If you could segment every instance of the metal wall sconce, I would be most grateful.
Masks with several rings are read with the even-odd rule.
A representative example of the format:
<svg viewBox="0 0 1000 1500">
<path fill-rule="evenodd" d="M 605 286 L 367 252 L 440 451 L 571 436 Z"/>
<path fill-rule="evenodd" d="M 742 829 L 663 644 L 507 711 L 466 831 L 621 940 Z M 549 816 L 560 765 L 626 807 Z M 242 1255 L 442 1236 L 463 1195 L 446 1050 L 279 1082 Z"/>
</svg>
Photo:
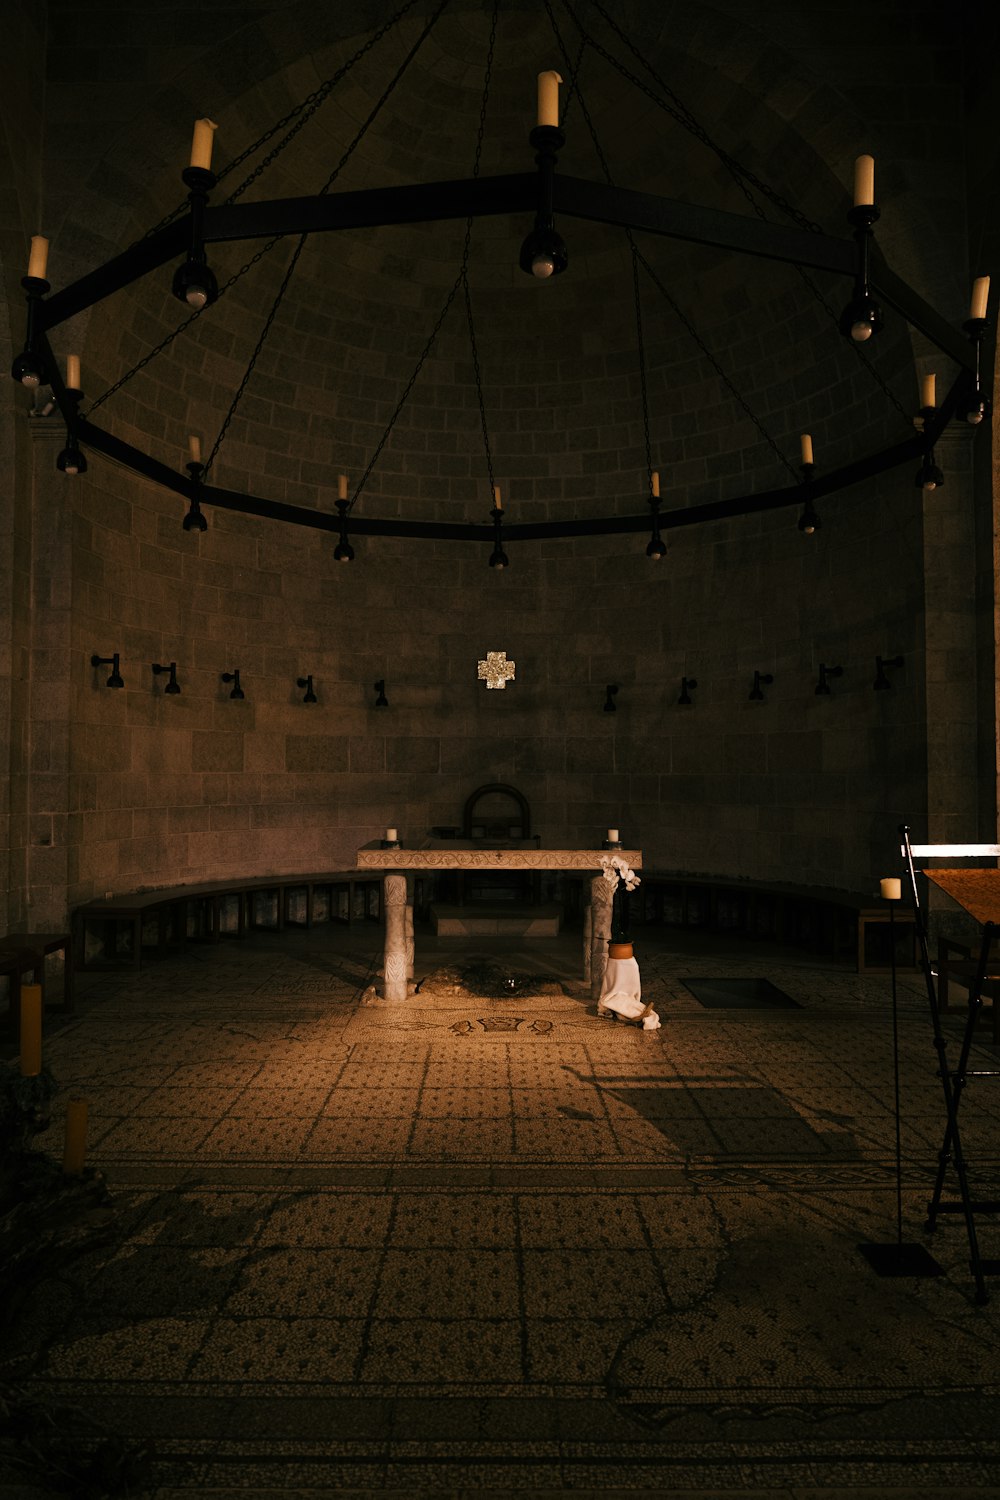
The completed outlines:
<svg viewBox="0 0 1000 1500">
<path fill-rule="evenodd" d="M 892 658 L 884 658 L 876 655 L 876 673 L 873 688 L 877 691 L 890 689 L 892 685 L 885 673 L 885 667 L 900 668 L 904 665 L 904 659 L 902 655 L 898 655 Z"/>
<path fill-rule="evenodd" d="M 91 656 L 91 665 L 95 668 L 105 665 L 109 665 L 113 668 L 106 682 L 107 687 L 116 689 L 124 687 L 124 681 L 120 674 L 120 654 L 115 652 L 112 656 L 104 657 L 95 654 Z"/>
<path fill-rule="evenodd" d="M 839 665 L 829 667 L 822 663 L 819 667 L 819 679 L 815 691 L 815 695 L 831 695 L 831 690 L 828 684 L 828 679 L 841 677 L 844 669 Z"/>
<path fill-rule="evenodd" d="M 615 712 L 617 708 L 615 697 L 619 691 L 619 685 L 609 684 L 606 688 L 606 698 L 603 707 L 603 712 Z"/>
<path fill-rule="evenodd" d="M 681 683 L 681 693 L 677 701 L 680 706 L 691 706 L 692 702 L 689 690 L 698 688 L 698 683 L 697 679 L 687 677 L 683 675 Z"/>
<path fill-rule="evenodd" d="M 374 686 L 377 695 L 375 701 L 374 708 L 385 708 L 389 706 L 385 691 L 385 679 L 375 681 Z"/>
<path fill-rule="evenodd" d="M 297 687 L 306 689 L 302 702 L 308 704 L 315 703 L 318 701 L 313 688 L 313 679 L 311 673 L 306 677 L 301 677 L 297 678 Z"/>
<path fill-rule="evenodd" d="M 767 673 L 763 674 L 759 671 L 755 670 L 754 675 L 753 686 L 749 696 L 749 701 L 764 701 L 764 694 L 762 690 L 762 686 L 768 686 L 772 685 L 774 680 L 773 674 Z"/>
<path fill-rule="evenodd" d="M 234 685 L 229 695 L 230 699 L 237 700 L 243 700 L 245 696 L 240 684 L 240 669 L 235 669 L 231 672 L 225 672 L 221 674 L 221 680 L 225 683 L 233 683 Z"/>
<path fill-rule="evenodd" d="M 164 673 L 169 673 L 169 679 L 163 690 L 164 695 L 179 695 L 181 690 L 176 677 L 176 663 L 172 662 L 167 665 L 152 663 L 152 672 L 156 677 Z"/>
</svg>

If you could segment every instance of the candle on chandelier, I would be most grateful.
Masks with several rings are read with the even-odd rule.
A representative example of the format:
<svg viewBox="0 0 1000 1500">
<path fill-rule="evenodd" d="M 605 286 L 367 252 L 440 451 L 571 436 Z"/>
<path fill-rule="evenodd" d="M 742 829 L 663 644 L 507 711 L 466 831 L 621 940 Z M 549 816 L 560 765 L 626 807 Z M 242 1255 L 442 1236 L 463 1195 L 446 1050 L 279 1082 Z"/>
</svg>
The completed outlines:
<svg viewBox="0 0 1000 1500">
<path fill-rule="evenodd" d="M 969 316 L 970 320 L 981 320 L 986 318 L 990 281 L 990 276 L 983 276 L 975 279 L 973 285 Z"/>
<path fill-rule="evenodd" d="M 501 491 L 499 485 L 494 484 L 492 488 L 493 490 L 493 501 L 494 507 L 497 511 L 501 511 L 503 509 L 501 496 Z"/>
<path fill-rule="evenodd" d="M 49 243 L 48 239 L 35 234 L 31 239 L 27 275 L 33 278 L 42 279 L 46 278 Z"/>
<path fill-rule="evenodd" d="M 22 1076 L 36 1076 L 42 1072 L 42 990 L 39 984 L 21 985 L 20 996 L 20 1031 L 19 1064 Z"/>
<path fill-rule="evenodd" d="M 202 461 L 202 455 L 201 440 L 198 435 L 191 434 L 188 439 L 189 455 L 189 462 L 200 465 Z"/>
<path fill-rule="evenodd" d="M 897 878 L 886 878 L 880 880 L 880 892 L 883 899 L 888 900 L 901 900 L 901 881 Z"/>
<path fill-rule="evenodd" d="M 348 483 L 346 475 L 342 474 L 338 476 L 338 498 L 341 500 L 346 500 Z"/>
<path fill-rule="evenodd" d="M 802 465 L 807 465 L 812 466 L 814 462 L 812 438 L 810 434 L 804 434 L 800 436 L 801 459 Z"/>
<path fill-rule="evenodd" d="M 561 76 L 553 70 L 539 72 L 537 81 L 538 125 L 559 127 L 559 86 L 562 81 Z"/>
<path fill-rule="evenodd" d="M 933 372 L 922 377 L 921 388 L 921 408 L 934 408 L 936 404 L 936 376 Z"/>
<path fill-rule="evenodd" d="M 651 493 L 654 498 L 660 498 L 660 479 L 658 471 L 652 471 L 650 477 L 651 489 Z"/>
<path fill-rule="evenodd" d="M 66 365 L 66 386 L 68 390 L 80 391 L 81 387 L 81 373 L 79 357 L 71 354 L 67 356 Z"/>
<path fill-rule="evenodd" d="M 86 1099 L 76 1097 L 68 1100 L 67 1108 L 63 1160 L 63 1172 L 70 1174 L 78 1174 L 83 1171 L 86 1148 L 88 1105 Z"/>
<path fill-rule="evenodd" d="M 192 142 L 190 160 L 190 167 L 211 170 L 211 165 L 214 137 L 217 126 L 214 122 L 207 118 L 202 118 L 195 121 Z"/>
<path fill-rule="evenodd" d="M 854 207 L 873 206 L 875 201 L 874 196 L 874 158 L 870 155 L 865 154 L 856 158 L 854 177 Z"/>
</svg>

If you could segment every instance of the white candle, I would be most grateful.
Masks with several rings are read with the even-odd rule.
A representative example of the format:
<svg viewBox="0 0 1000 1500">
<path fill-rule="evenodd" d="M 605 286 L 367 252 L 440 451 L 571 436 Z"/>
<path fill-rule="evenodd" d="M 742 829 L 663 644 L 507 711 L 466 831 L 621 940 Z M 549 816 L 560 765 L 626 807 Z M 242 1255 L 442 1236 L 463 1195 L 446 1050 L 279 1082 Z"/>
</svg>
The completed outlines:
<svg viewBox="0 0 1000 1500">
<path fill-rule="evenodd" d="M 616 828 L 607 828 L 607 842 L 612 843 L 619 842 L 619 830 Z"/>
<path fill-rule="evenodd" d="M 989 276 L 975 278 L 973 285 L 969 316 L 970 319 L 985 319 L 986 315 L 990 282 Z"/>
<path fill-rule="evenodd" d="M 651 493 L 654 498 L 660 498 L 660 480 L 658 471 L 652 471 L 651 476 Z"/>
<path fill-rule="evenodd" d="M 494 508 L 499 511 L 503 509 L 501 495 L 501 491 L 499 485 L 493 485 L 493 498 Z"/>
<path fill-rule="evenodd" d="M 922 377 L 921 390 L 921 408 L 936 407 L 936 375 L 932 373 Z"/>
<path fill-rule="evenodd" d="M 874 205 L 874 158 L 869 155 L 862 155 L 856 158 L 854 180 L 854 203 L 855 207 Z"/>
<path fill-rule="evenodd" d="M 199 436 L 192 434 L 188 438 L 189 454 L 189 462 L 201 465 L 202 455 L 201 440 Z"/>
<path fill-rule="evenodd" d="M 557 72 L 550 70 L 539 73 L 537 81 L 538 126 L 559 126 L 559 86 L 563 80 Z"/>
<path fill-rule="evenodd" d="M 190 160 L 190 166 L 210 170 L 211 166 L 214 134 L 218 126 L 208 118 L 203 118 L 196 121 L 194 127 Z"/>
<path fill-rule="evenodd" d="M 347 500 L 347 487 L 348 483 L 346 475 L 342 474 L 338 478 L 338 498 L 342 500 Z"/>
<path fill-rule="evenodd" d="M 801 458 L 802 465 L 813 465 L 814 461 L 813 452 L 813 447 L 811 435 L 807 434 L 803 434 L 800 438 Z"/>
<path fill-rule="evenodd" d="M 68 390 L 81 390 L 80 358 L 75 355 L 68 355 L 66 363 L 66 385 Z"/>
<path fill-rule="evenodd" d="M 901 900 L 901 881 L 897 878 L 885 878 L 880 881 L 880 892 L 883 899 L 888 900 Z"/>
<path fill-rule="evenodd" d="M 49 240 L 39 235 L 31 236 L 29 259 L 27 276 L 45 280 L 46 275 Z"/>
<path fill-rule="evenodd" d="M 385 841 L 388 843 L 398 842 L 398 830 L 393 827 L 385 829 Z"/>
</svg>

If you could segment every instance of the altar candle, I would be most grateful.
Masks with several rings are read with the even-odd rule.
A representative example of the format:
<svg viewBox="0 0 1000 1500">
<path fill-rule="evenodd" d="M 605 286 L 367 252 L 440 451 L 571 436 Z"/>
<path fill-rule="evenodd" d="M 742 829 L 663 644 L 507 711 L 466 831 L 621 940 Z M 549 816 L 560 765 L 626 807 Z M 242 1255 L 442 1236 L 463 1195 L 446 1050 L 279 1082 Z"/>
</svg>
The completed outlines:
<svg viewBox="0 0 1000 1500">
<path fill-rule="evenodd" d="M 46 275 L 49 240 L 39 235 L 31 236 L 27 276 L 39 279 L 45 279 Z"/>
<path fill-rule="evenodd" d="M 969 316 L 970 320 L 980 320 L 986 318 L 990 280 L 989 276 L 975 278 L 973 285 Z"/>
<path fill-rule="evenodd" d="M 197 435 L 191 434 L 188 439 L 189 455 L 189 462 L 200 465 L 202 460 L 201 438 Z"/>
<path fill-rule="evenodd" d="M 619 842 L 619 829 L 615 828 L 607 828 L 607 842 L 612 843 Z"/>
<path fill-rule="evenodd" d="M 814 461 L 813 452 L 813 447 L 811 435 L 807 434 L 803 434 L 800 438 L 801 456 L 801 463 L 804 465 L 813 465 Z"/>
<path fill-rule="evenodd" d="M 856 207 L 874 205 L 874 158 L 870 155 L 860 155 L 855 162 L 854 185 L 854 203 Z"/>
<path fill-rule="evenodd" d="M 550 70 L 538 73 L 537 86 L 538 116 L 537 121 L 539 126 L 559 126 L 559 86 L 563 80 L 557 72 Z"/>
<path fill-rule="evenodd" d="M 341 500 L 347 500 L 347 489 L 348 483 L 346 475 L 342 474 L 338 478 L 338 498 Z"/>
<path fill-rule="evenodd" d="M 207 170 L 211 169 L 214 134 L 218 126 L 208 118 L 197 119 L 194 126 L 190 160 L 190 166 Z"/>
<path fill-rule="evenodd" d="M 886 878 L 880 880 L 880 892 L 883 899 L 894 901 L 901 899 L 901 881 L 897 878 Z"/>
<path fill-rule="evenodd" d="M 652 471 L 651 476 L 651 493 L 654 498 L 660 498 L 660 480 L 658 471 Z"/>
<path fill-rule="evenodd" d="M 394 827 L 385 829 L 385 841 L 388 843 L 393 843 L 398 841 L 398 830 Z"/>
<path fill-rule="evenodd" d="M 77 1097 L 69 1099 L 67 1106 L 63 1162 L 63 1172 L 78 1175 L 83 1170 L 86 1148 L 88 1107 L 86 1099 Z"/>
<path fill-rule="evenodd" d="M 23 1076 L 37 1076 L 42 1070 L 42 993 L 40 984 L 21 985 L 20 996 L 20 1071 Z"/>
<path fill-rule="evenodd" d="M 501 491 L 499 485 L 493 485 L 493 498 L 494 508 L 499 511 L 503 509 L 501 495 Z"/>
<path fill-rule="evenodd" d="M 77 355 L 67 355 L 66 368 L 66 389 L 79 391 L 81 388 L 80 360 Z"/>
<path fill-rule="evenodd" d="M 936 375 L 932 373 L 926 375 L 922 378 L 921 391 L 921 408 L 936 407 Z"/>
</svg>

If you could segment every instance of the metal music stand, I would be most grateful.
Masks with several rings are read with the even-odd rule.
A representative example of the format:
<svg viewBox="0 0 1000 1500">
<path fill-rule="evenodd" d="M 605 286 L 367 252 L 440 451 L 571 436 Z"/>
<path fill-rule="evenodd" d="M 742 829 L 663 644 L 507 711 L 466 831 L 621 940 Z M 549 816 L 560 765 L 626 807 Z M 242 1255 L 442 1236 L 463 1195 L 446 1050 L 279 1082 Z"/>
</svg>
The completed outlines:
<svg viewBox="0 0 1000 1500">
<path fill-rule="evenodd" d="M 1000 1213 L 1000 1199 L 973 1199 L 959 1127 L 959 1112 L 968 1080 L 1000 1077 L 1000 1069 L 974 1069 L 969 1067 L 971 1049 L 982 1004 L 982 992 L 990 967 L 1000 970 L 995 960 L 991 967 L 990 951 L 1000 928 L 1000 870 L 949 867 L 921 871 L 928 879 L 948 894 L 983 927 L 979 959 L 970 978 L 968 1009 L 957 1065 L 950 1069 L 946 1056 L 947 1043 L 941 1025 L 937 977 L 930 960 L 926 923 L 920 902 L 914 859 L 982 860 L 1000 857 L 1000 844 L 911 845 L 907 826 L 900 830 L 931 1014 L 947 1115 L 945 1134 L 940 1152 L 934 1190 L 928 1209 L 927 1230 L 935 1230 L 939 1214 L 962 1213 L 966 1227 L 977 1303 L 986 1304 L 989 1300 L 984 1277 L 1000 1275 L 1000 1259 L 985 1259 L 980 1252 L 976 1227 L 976 1214 Z M 949 1167 L 953 1167 L 958 1186 L 958 1198 L 945 1200 L 943 1193 Z"/>
<path fill-rule="evenodd" d="M 902 1236 L 902 1162 L 897 974 L 894 911 L 899 895 L 885 895 L 885 886 L 890 882 L 883 882 L 883 895 L 889 910 L 894 1089 L 896 1213 L 896 1240 L 891 1243 L 864 1243 L 858 1245 L 858 1249 L 878 1275 L 885 1277 L 924 1277 L 943 1275 L 943 1269 L 922 1244 L 915 1242 L 904 1242 Z"/>
</svg>

